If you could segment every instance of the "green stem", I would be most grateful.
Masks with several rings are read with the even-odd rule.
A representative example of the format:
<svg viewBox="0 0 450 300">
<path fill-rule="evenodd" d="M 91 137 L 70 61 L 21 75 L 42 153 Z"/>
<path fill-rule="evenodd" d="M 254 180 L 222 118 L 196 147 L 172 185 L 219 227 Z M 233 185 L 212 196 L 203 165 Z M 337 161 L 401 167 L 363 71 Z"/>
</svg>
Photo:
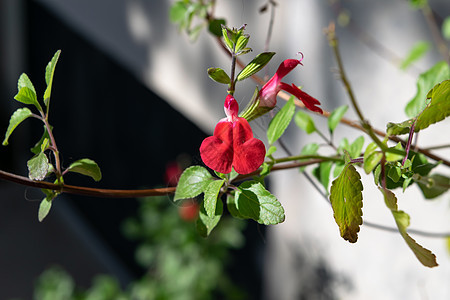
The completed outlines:
<svg viewBox="0 0 450 300">
<path fill-rule="evenodd" d="M 300 160 L 313 159 L 319 159 L 323 161 L 337 161 L 335 162 L 343 161 L 342 158 L 335 156 L 330 157 L 318 155 L 299 155 L 295 156 L 290 156 L 273 160 L 273 161 L 275 164 L 294 161 Z"/>
</svg>

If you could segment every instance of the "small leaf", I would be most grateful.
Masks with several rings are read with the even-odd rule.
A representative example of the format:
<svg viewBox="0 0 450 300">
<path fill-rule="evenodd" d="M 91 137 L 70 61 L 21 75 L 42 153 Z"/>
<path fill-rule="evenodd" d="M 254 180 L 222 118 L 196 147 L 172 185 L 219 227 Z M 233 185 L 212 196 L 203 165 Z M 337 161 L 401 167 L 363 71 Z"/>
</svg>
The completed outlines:
<svg viewBox="0 0 450 300">
<path fill-rule="evenodd" d="M 229 77 L 224 70 L 223 70 L 219 68 L 210 68 L 206 71 L 208 72 L 208 76 L 213 80 L 219 83 L 225 84 L 229 84 L 231 81 Z"/>
<path fill-rule="evenodd" d="M 345 105 L 337 108 L 331 113 L 328 119 L 328 127 L 330 132 L 333 133 L 335 129 L 347 111 L 349 106 Z"/>
<path fill-rule="evenodd" d="M 389 136 L 393 135 L 397 135 L 408 134 L 410 131 L 410 129 L 413 124 L 415 119 L 413 118 L 400 123 L 396 123 L 388 122 L 386 126 L 386 131 Z"/>
<path fill-rule="evenodd" d="M 187 8 L 186 4 L 182 1 L 178 1 L 172 5 L 169 12 L 169 17 L 171 22 L 177 23 L 182 21 L 185 17 L 186 11 L 187 13 Z"/>
<path fill-rule="evenodd" d="M 403 159 L 406 154 L 400 154 L 388 152 L 386 152 L 386 161 L 390 162 L 394 162 Z M 394 149 L 404 151 L 403 147 L 400 142 L 396 144 L 397 145 L 393 147 L 389 147 L 389 149 Z"/>
<path fill-rule="evenodd" d="M 427 107 L 418 117 L 415 127 L 416 132 L 426 128 L 432 124 L 436 123 L 444 119 L 450 115 L 450 80 L 446 80 L 438 84 L 428 93 L 427 98 L 431 99 L 431 100 Z"/>
<path fill-rule="evenodd" d="M 267 133 L 268 140 L 269 144 L 273 144 L 276 140 L 282 136 L 284 132 L 287 128 L 293 117 L 295 112 L 295 106 L 293 97 L 291 97 L 287 103 L 283 107 L 274 117 L 271 121 L 268 128 Z"/>
<path fill-rule="evenodd" d="M 382 156 L 383 156 L 381 152 L 377 151 L 376 152 L 377 147 L 376 143 L 372 142 L 367 147 L 364 153 L 364 171 L 368 174 L 376 167 L 381 160 Z"/>
<path fill-rule="evenodd" d="M 102 177 L 101 171 L 99 167 L 96 162 L 90 159 L 85 158 L 76 161 L 71 164 L 68 169 L 70 172 L 74 172 L 88 176 L 92 178 L 96 181 L 100 181 Z"/>
<path fill-rule="evenodd" d="M 443 37 L 447 40 L 450 40 L 450 16 L 445 18 L 442 24 L 442 33 Z"/>
<path fill-rule="evenodd" d="M 313 120 L 311 116 L 307 113 L 303 111 L 299 110 L 295 115 L 294 121 L 299 128 L 303 130 L 308 134 L 312 133 L 316 131 L 316 128 Z"/>
<path fill-rule="evenodd" d="M 229 194 L 227 197 L 227 207 L 229 212 L 233 217 L 241 219 L 245 219 L 245 217 L 241 215 L 237 207 L 236 199 L 234 196 L 234 195 Z"/>
<path fill-rule="evenodd" d="M 230 52 L 234 51 L 233 50 L 233 43 L 230 38 L 229 35 L 229 30 L 226 26 L 222 26 L 222 36 L 224 39 L 225 44 Z"/>
<path fill-rule="evenodd" d="M 193 166 L 188 168 L 184 171 L 180 177 L 174 197 L 174 201 L 178 200 L 183 199 L 193 198 L 199 195 L 205 191 L 209 184 L 214 178 L 208 171 L 206 168 L 199 166 Z"/>
<path fill-rule="evenodd" d="M 270 156 L 277 151 L 277 148 L 274 146 L 270 146 L 266 153 L 266 157 L 269 157 Z"/>
<path fill-rule="evenodd" d="M 425 266 L 429 267 L 433 267 L 437 266 L 436 258 L 434 254 L 429 250 L 424 248 L 420 245 L 412 238 L 408 235 L 407 230 L 410 224 L 410 218 L 408 214 L 403 211 L 398 211 L 397 200 L 394 193 L 389 190 L 380 189 L 384 196 L 386 205 L 391 211 L 393 215 L 400 233 L 403 238 L 407 244 L 413 252 L 419 261 Z"/>
<path fill-rule="evenodd" d="M 309 143 L 311 144 L 306 144 L 302 149 L 300 155 L 313 155 L 317 154 L 318 148 L 319 150 L 319 145 L 315 143 Z M 304 171 L 306 167 L 300 167 L 300 171 Z"/>
<path fill-rule="evenodd" d="M 220 190 L 223 185 L 225 181 L 223 180 L 215 180 L 211 182 L 210 182 L 208 186 L 204 192 L 204 207 L 207 214 L 210 218 L 214 217 L 214 216 L 216 209 L 216 202 L 221 201 L 218 197 Z"/>
<path fill-rule="evenodd" d="M 9 123 L 9 125 L 5 134 L 5 137 L 2 144 L 4 146 L 8 145 L 8 141 L 10 136 L 17 126 L 26 119 L 32 115 L 32 113 L 28 108 L 24 107 L 25 108 L 20 108 L 15 111 L 11 116 Z"/>
<path fill-rule="evenodd" d="M 246 35 L 243 35 L 239 36 L 236 43 L 235 52 L 238 53 L 242 51 L 246 51 L 245 48 L 249 40 L 250 36 L 245 34 Z"/>
<path fill-rule="evenodd" d="M 204 237 L 205 237 L 209 236 L 212 231 L 216 226 L 220 220 L 221 217 L 223 212 L 223 205 L 222 201 L 217 201 L 216 208 L 214 215 L 211 217 L 208 216 L 205 210 L 204 205 L 201 205 L 199 213 L 199 217 L 197 221 L 197 229 L 200 235 Z"/>
<path fill-rule="evenodd" d="M 364 143 L 364 137 L 362 135 L 355 139 L 355 141 L 346 149 L 349 152 L 351 159 L 360 157 Z"/>
<path fill-rule="evenodd" d="M 270 60 L 275 54 L 275 52 L 265 52 L 258 54 L 249 64 L 245 66 L 237 76 L 236 80 L 241 81 L 255 74 L 263 68 Z"/>
<path fill-rule="evenodd" d="M 274 225 L 283 222 L 285 218 L 284 210 L 277 198 L 264 188 L 264 187 L 260 182 L 254 181 L 246 181 L 240 185 L 235 194 L 236 207 L 240 215 L 246 218 L 250 218 L 261 224 L 268 225 Z"/>
<path fill-rule="evenodd" d="M 418 41 L 413 47 L 410 51 L 408 55 L 401 63 L 400 68 L 403 70 L 407 69 L 410 65 L 419 59 L 427 52 L 430 47 L 430 43 L 423 41 Z"/>
<path fill-rule="evenodd" d="M 450 186 L 450 178 L 443 175 L 437 174 L 433 174 L 427 178 L 427 182 L 426 184 L 421 181 L 417 182 L 423 194 L 426 199 L 431 199 L 435 198 L 448 191 L 448 190 Z"/>
<path fill-rule="evenodd" d="M 43 142 L 47 139 L 49 139 L 49 135 L 47 129 L 44 124 L 43 129 L 44 127 L 44 132 L 40 140 L 35 144 L 33 148 L 30 149 L 32 153 L 36 154 L 36 155 L 42 152 L 42 146 Z M 52 129 L 53 129 L 52 125 L 51 128 Z"/>
<path fill-rule="evenodd" d="M 47 197 L 43 199 L 40 204 L 38 214 L 38 218 L 39 222 L 42 222 L 46 216 L 47 216 L 50 211 L 52 204 L 52 200 L 48 200 Z"/>
<path fill-rule="evenodd" d="M 431 68 L 427 71 L 421 74 L 417 82 L 417 92 L 415 96 L 406 106 L 405 111 L 408 117 L 412 118 L 417 116 L 426 106 L 426 100 L 427 94 L 437 83 L 441 82 L 450 78 L 450 69 L 445 61 L 441 61 L 436 64 Z"/>
<path fill-rule="evenodd" d="M 52 86 L 54 73 L 56 65 L 58 61 L 61 51 L 62 50 L 57 50 L 50 62 L 48 64 L 46 68 L 45 76 L 45 80 L 47 85 L 47 87 L 44 94 L 44 102 L 47 107 L 49 104 L 51 93 Z"/>
<path fill-rule="evenodd" d="M 210 32 L 214 35 L 219 37 L 223 35 L 222 34 L 221 26 L 226 24 L 226 21 L 223 19 L 215 19 L 211 21 L 210 20 L 208 27 L 209 32 Z"/>
<path fill-rule="evenodd" d="M 28 168 L 29 172 L 29 178 L 33 180 L 43 180 L 46 176 L 48 172 L 49 166 L 48 159 L 44 152 L 42 152 L 30 159 L 27 163 Z"/>
<path fill-rule="evenodd" d="M 392 181 L 396 183 L 400 180 L 402 172 L 401 173 L 401 168 L 398 166 L 392 166 L 389 170 L 389 171 L 387 175 Z"/>
<path fill-rule="evenodd" d="M 363 204 L 362 199 L 363 199 L 362 194 L 363 186 L 361 182 L 359 173 L 356 170 L 353 165 L 347 164 L 341 174 L 332 183 L 330 194 L 330 199 L 334 213 L 335 220 L 339 227 L 341 236 L 346 240 L 352 243 L 356 243 L 362 222 L 362 208 Z"/>
<path fill-rule="evenodd" d="M 333 162 L 329 161 L 327 162 L 323 162 L 319 164 L 317 168 L 315 168 L 313 173 L 314 175 L 324 187 L 328 195 L 329 178 L 330 178 L 331 169 L 333 165 Z"/>
</svg>

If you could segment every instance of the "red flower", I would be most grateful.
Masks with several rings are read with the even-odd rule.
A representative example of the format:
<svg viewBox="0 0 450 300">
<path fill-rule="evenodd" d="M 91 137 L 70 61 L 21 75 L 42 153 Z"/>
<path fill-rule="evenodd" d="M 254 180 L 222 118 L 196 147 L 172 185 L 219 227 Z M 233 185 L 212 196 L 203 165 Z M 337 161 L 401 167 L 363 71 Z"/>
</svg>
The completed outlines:
<svg viewBox="0 0 450 300">
<path fill-rule="evenodd" d="M 206 138 L 202 143 L 200 147 L 200 154 L 202 159 L 206 166 L 218 172 L 226 174 L 231 172 L 232 166 L 238 174 L 248 174 L 258 169 L 264 161 L 265 155 L 265 147 L 263 142 L 253 137 L 253 132 L 246 118 L 238 117 L 238 104 L 232 95 L 228 95 L 225 100 L 224 109 L 227 117 L 219 121 L 215 128 L 213 136 Z"/>
<path fill-rule="evenodd" d="M 260 107 L 273 108 L 276 104 L 277 100 L 276 99 L 278 93 L 283 90 L 293 95 L 303 102 L 306 108 L 312 111 L 323 113 L 322 109 L 315 105 L 321 105 L 319 101 L 306 93 L 293 84 L 291 85 L 281 82 L 282 78 L 285 76 L 299 64 L 301 64 L 301 60 L 291 59 L 287 59 L 281 63 L 278 69 L 275 74 L 262 88 L 260 92 L 259 97 L 260 102 L 259 105 Z"/>
</svg>

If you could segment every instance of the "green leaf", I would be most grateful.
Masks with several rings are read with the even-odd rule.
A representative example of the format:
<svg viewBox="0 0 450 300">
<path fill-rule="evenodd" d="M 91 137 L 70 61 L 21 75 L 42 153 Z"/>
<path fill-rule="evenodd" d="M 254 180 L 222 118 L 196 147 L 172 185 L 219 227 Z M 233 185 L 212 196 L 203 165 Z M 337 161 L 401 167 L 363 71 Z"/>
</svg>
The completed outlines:
<svg viewBox="0 0 450 300">
<path fill-rule="evenodd" d="M 271 121 L 268 128 L 267 133 L 268 140 L 269 144 L 273 144 L 276 140 L 282 136 L 284 132 L 287 128 L 293 117 L 295 112 L 295 106 L 293 97 L 291 97 L 287 103 L 283 107 L 274 117 Z"/>
<path fill-rule="evenodd" d="M 68 171 L 73 172 L 74 172 L 88 176 L 92 178 L 96 181 L 100 181 L 102 177 L 101 171 L 99 167 L 96 162 L 90 159 L 84 158 L 85 159 L 81 159 L 74 162 L 69 166 Z"/>
<path fill-rule="evenodd" d="M 47 200 L 49 199 L 45 198 L 41 201 L 39 208 L 38 214 L 38 218 L 39 222 L 42 222 L 46 216 L 47 216 L 50 211 L 52 204 L 52 200 Z"/>
<path fill-rule="evenodd" d="M 450 16 L 444 19 L 442 26 L 442 33 L 443 37 L 447 40 L 450 40 Z"/>
<path fill-rule="evenodd" d="M 275 54 L 275 52 L 264 52 L 259 54 L 249 63 L 249 64 L 245 66 L 237 76 L 236 79 L 237 81 L 241 81 L 255 74 L 263 68 L 270 60 Z"/>
<path fill-rule="evenodd" d="M 223 69 L 217 68 L 210 68 L 206 71 L 208 72 L 208 76 L 213 80 L 219 83 L 225 84 L 229 84 L 231 81 L 229 77 Z"/>
<path fill-rule="evenodd" d="M 208 216 L 208 215 L 205 210 L 204 205 L 201 205 L 199 213 L 199 217 L 197 221 L 197 229 L 200 235 L 204 237 L 205 237 L 209 236 L 212 231 L 216 226 L 220 220 L 221 217 L 223 212 L 223 205 L 222 201 L 217 201 L 215 212 L 213 216 L 212 217 Z"/>
<path fill-rule="evenodd" d="M 185 17 L 186 12 L 187 14 L 187 8 L 186 4 L 182 1 L 178 1 L 172 5 L 170 9 L 169 14 L 170 21 L 176 23 L 181 22 Z"/>
<path fill-rule="evenodd" d="M 219 199 L 218 198 L 219 192 L 225 181 L 223 180 L 215 180 L 211 182 L 210 182 L 208 186 L 204 192 L 204 207 L 207 214 L 210 218 L 214 217 L 214 216 L 216 209 L 216 203 L 221 200 Z"/>
<path fill-rule="evenodd" d="M 229 212 L 233 217 L 241 219 L 245 219 L 245 217 L 241 215 L 237 207 L 236 198 L 234 197 L 235 196 L 230 194 L 228 195 L 227 196 L 227 208 Z"/>
<path fill-rule="evenodd" d="M 15 111 L 11 116 L 9 123 L 9 125 L 5 134 L 5 137 L 2 144 L 4 146 L 8 145 L 8 141 L 10 136 L 17 126 L 26 119 L 32 115 L 32 113 L 28 108 L 24 107 L 25 108 L 20 108 Z"/>
<path fill-rule="evenodd" d="M 418 116 L 415 128 L 416 132 L 426 128 L 432 124 L 436 123 L 444 119 L 450 115 L 450 80 L 446 80 L 438 84 L 428 93 L 427 98 L 431 99 L 430 102 L 423 112 Z"/>
<path fill-rule="evenodd" d="M 362 136 L 358 136 L 353 143 L 349 145 L 347 140 L 344 138 L 341 143 L 341 147 L 343 150 L 347 150 L 349 154 L 352 159 L 360 157 L 364 143 L 364 137 Z"/>
<path fill-rule="evenodd" d="M 48 64 L 46 68 L 45 76 L 45 80 L 47 85 L 47 87 L 44 94 L 44 102 L 47 107 L 49 104 L 51 93 L 52 86 L 54 73 L 56 65 L 58 61 L 61 51 L 62 50 L 57 50 L 50 62 Z"/>
<path fill-rule="evenodd" d="M 252 219 L 261 224 L 268 225 L 278 224 L 285 220 L 284 210 L 277 198 L 264 188 L 264 187 L 260 182 L 254 181 L 246 181 L 240 185 L 235 194 L 236 208 L 243 217 Z"/>
<path fill-rule="evenodd" d="M 419 59 L 427 52 L 430 47 L 429 43 L 425 41 L 418 41 L 413 47 L 410 51 L 408 55 L 401 63 L 400 68 L 403 70 L 407 69 L 410 65 Z"/>
<path fill-rule="evenodd" d="M 277 151 L 277 147 L 275 146 L 270 146 L 266 153 L 266 157 L 269 157 L 270 156 Z"/>
<path fill-rule="evenodd" d="M 427 3 L 428 0 L 410 0 L 409 2 L 411 7 L 415 9 L 420 9 L 424 7 Z"/>
<path fill-rule="evenodd" d="M 303 111 L 299 110 L 295 115 L 294 121 L 299 128 L 303 130 L 308 134 L 312 133 L 316 131 L 316 128 L 313 120 L 311 116 L 307 113 Z"/>
<path fill-rule="evenodd" d="M 219 37 L 223 35 L 222 34 L 221 26 L 226 24 L 226 21 L 223 19 L 215 19 L 211 21 L 210 20 L 208 27 L 209 32 L 210 32 L 214 35 Z"/>
<path fill-rule="evenodd" d="M 410 224 L 410 218 L 408 214 L 403 211 L 398 211 L 397 200 L 394 193 L 389 190 L 380 189 L 384 196 L 386 205 L 391 211 L 393 215 L 400 233 L 404 239 L 407 244 L 413 252 L 419 261 L 425 266 L 429 267 L 433 267 L 437 266 L 436 258 L 434 254 L 429 250 L 424 248 L 420 245 L 412 238 L 408 235 L 407 230 Z"/>
<path fill-rule="evenodd" d="M 450 69 L 445 61 L 441 61 L 436 64 L 431 68 L 427 71 L 421 74 L 417 82 L 417 92 L 415 96 L 407 105 L 405 109 L 406 114 L 409 118 L 416 117 L 426 106 L 426 100 L 427 94 L 437 83 L 441 82 L 450 78 Z"/>
<path fill-rule="evenodd" d="M 397 161 L 403 159 L 406 154 L 399 154 L 388 152 L 386 152 L 386 161 L 391 162 Z M 397 145 L 393 147 L 389 147 L 389 149 L 394 149 L 404 151 L 404 150 L 400 142 L 396 144 Z"/>
<path fill-rule="evenodd" d="M 48 159 L 44 152 L 42 152 L 30 159 L 27 163 L 28 168 L 29 172 L 29 178 L 33 180 L 43 180 L 46 176 L 48 172 L 49 166 Z"/>
<path fill-rule="evenodd" d="M 350 242 L 355 243 L 358 237 L 358 233 L 362 224 L 362 208 L 363 204 L 362 199 L 363 199 L 362 194 L 363 186 L 361 182 L 359 173 L 356 170 L 353 165 L 347 164 L 340 175 L 332 183 L 330 194 L 330 199 L 334 213 L 335 220 L 339 227 L 340 231 L 341 237 Z"/>
<path fill-rule="evenodd" d="M 174 201 L 178 200 L 183 199 L 193 198 L 203 193 L 210 183 L 214 178 L 208 171 L 206 168 L 199 166 L 193 166 L 186 169 L 181 175 L 175 192 Z"/>
<path fill-rule="evenodd" d="M 224 39 L 225 44 L 230 52 L 234 51 L 233 50 L 233 43 L 230 38 L 229 35 L 229 30 L 226 26 L 222 26 L 222 35 Z"/>
<path fill-rule="evenodd" d="M 392 181 L 396 183 L 400 180 L 402 173 L 401 168 L 398 166 L 392 166 L 389 170 L 388 174 L 387 175 Z"/>
<path fill-rule="evenodd" d="M 328 193 L 329 180 L 332 166 L 333 166 L 333 162 L 329 161 L 330 162 L 323 162 L 319 164 L 317 168 L 314 169 L 313 173 L 314 175 L 324 187 L 327 193 Z"/>
<path fill-rule="evenodd" d="M 400 123 L 396 123 L 388 122 L 386 127 L 386 131 L 388 135 L 397 135 L 408 134 L 410 131 L 410 129 L 414 122 L 415 118 L 412 118 Z"/>
<path fill-rule="evenodd" d="M 381 160 L 381 159 L 383 155 L 380 151 L 376 151 L 377 147 L 376 143 L 372 142 L 367 147 L 364 153 L 364 171 L 368 174 L 376 167 Z"/>
<path fill-rule="evenodd" d="M 32 153 L 36 154 L 36 155 L 42 152 L 42 145 L 44 141 L 49 139 L 49 135 L 47 129 L 44 124 L 43 129 L 44 127 L 44 132 L 40 140 L 35 144 L 33 148 L 30 149 Z M 53 129 L 52 125 L 51 128 L 52 129 Z"/>
<path fill-rule="evenodd" d="M 235 52 L 238 53 L 242 51 L 244 51 L 248 52 L 245 48 L 249 40 L 250 36 L 245 34 L 246 35 L 243 35 L 239 36 L 236 43 Z"/>
<path fill-rule="evenodd" d="M 311 144 L 306 144 L 302 149 L 300 155 L 313 155 L 317 154 L 318 148 L 319 150 L 319 145 L 315 143 L 309 143 Z M 300 171 L 304 171 L 306 167 L 300 167 Z"/>
<path fill-rule="evenodd" d="M 330 133 L 333 133 L 335 129 L 347 111 L 349 106 L 345 105 L 337 108 L 331 113 L 328 119 L 328 126 Z"/>
<path fill-rule="evenodd" d="M 18 94 L 15 95 L 14 99 L 22 103 L 27 104 L 35 105 L 40 112 L 42 110 L 40 105 L 38 101 L 37 102 L 37 97 L 35 89 L 32 83 L 28 77 L 24 72 L 19 78 L 18 83 Z"/>
<path fill-rule="evenodd" d="M 426 182 L 422 181 L 417 182 L 423 194 L 426 199 L 431 199 L 435 198 L 448 191 L 450 187 L 450 178 L 443 175 L 437 174 L 432 174 L 432 175 L 426 178 Z"/>
</svg>

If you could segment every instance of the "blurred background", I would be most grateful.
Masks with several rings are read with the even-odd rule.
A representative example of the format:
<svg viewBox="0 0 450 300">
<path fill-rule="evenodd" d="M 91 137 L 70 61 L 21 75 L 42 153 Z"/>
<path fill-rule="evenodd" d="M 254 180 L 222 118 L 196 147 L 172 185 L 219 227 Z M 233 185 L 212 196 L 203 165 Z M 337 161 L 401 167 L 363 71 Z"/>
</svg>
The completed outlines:
<svg viewBox="0 0 450 300">
<path fill-rule="evenodd" d="M 96 299 L 119 299 L 127 291 L 138 299 L 450 299 L 450 262 L 444 239 L 417 237 L 417 241 L 437 255 L 440 267 L 428 269 L 420 265 L 399 234 L 363 226 L 356 244 L 350 244 L 341 239 L 329 206 L 296 169 L 271 175 L 269 185 L 286 210 L 286 222 L 267 228 L 252 222 L 224 221 L 206 241 L 195 234 L 195 224 L 167 197 L 155 199 L 102 199 L 69 195 L 59 196 L 44 223 L 38 223 L 37 213 L 42 194 L 36 190 L 0 181 L 0 299 L 71 299 L 76 293 Z M 211 81 L 205 71 L 210 67 L 229 68 L 229 59 L 205 28 L 194 43 L 169 20 L 169 10 L 174 1 L 118 0 L 2 0 L 0 6 L 0 131 L 5 133 L 11 113 L 21 105 L 12 100 L 17 91 L 17 79 L 23 71 L 30 77 L 39 95 L 45 90 L 44 72 L 47 63 L 58 49 L 62 50 L 54 78 L 50 119 L 65 166 L 82 157 L 94 158 L 102 170 L 103 178 L 99 184 L 72 174 L 65 181 L 75 185 L 128 189 L 169 185 L 165 172 L 175 165 L 181 168 L 201 162 L 197 148 L 223 116 L 224 87 Z M 297 69 L 284 81 L 297 83 L 322 102 L 322 107 L 329 111 L 348 102 L 336 74 L 336 65 L 323 31 L 330 21 L 339 19 L 343 26 L 337 29 L 344 64 L 360 103 L 375 128 L 384 129 L 385 123 L 405 121 L 404 106 L 416 94 L 416 77 L 441 59 L 435 46 L 408 71 L 401 70 L 397 62 L 370 41 L 375 41 L 402 59 L 418 40 L 433 42 L 424 16 L 405 1 L 337 1 L 278 1 L 269 49 L 277 53 L 262 75 L 272 75 L 279 63 L 301 51 L 304 55 L 303 67 Z M 271 12 L 260 13 L 267 0 L 216 1 L 215 15 L 226 19 L 229 26 L 236 27 L 246 24 L 253 53 L 243 59 L 248 61 L 265 48 Z M 411 214 L 412 227 L 435 232 L 450 231 L 448 194 L 432 201 L 424 201 L 417 188 L 398 195 L 400 208 Z M 12 136 L 9 147 L 0 147 L 0 169 L 23 175 L 27 173 L 25 162 L 32 156 L 29 150 L 42 135 L 41 123 L 32 120 L 20 125 Z M 364 190 L 364 219 L 388 226 L 396 226 L 375 187 Z M 421 146 L 448 142 L 447 132 L 450 124 L 447 119 L 421 136 Z M 289 127 L 285 142 L 294 152 L 299 152 L 302 146 L 319 139 Z M 242 109 L 251 98 L 255 85 L 249 80 L 238 87 L 236 97 Z M 439 23 L 450 14 L 449 1 L 429 1 Z M 270 118 L 266 117 L 251 123 L 256 135 L 263 140 Z M 343 126 L 337 129 L 335 140 L 345 136 L 352 140 L 360 134 Z M 326 120 L 315 118 L 317 125 L 326 128 Z M 438 154 L 449 157 L 449 150 L 441 150 Z M 350 108 L 347 118 L 357 119 Z"/>
</svg>

